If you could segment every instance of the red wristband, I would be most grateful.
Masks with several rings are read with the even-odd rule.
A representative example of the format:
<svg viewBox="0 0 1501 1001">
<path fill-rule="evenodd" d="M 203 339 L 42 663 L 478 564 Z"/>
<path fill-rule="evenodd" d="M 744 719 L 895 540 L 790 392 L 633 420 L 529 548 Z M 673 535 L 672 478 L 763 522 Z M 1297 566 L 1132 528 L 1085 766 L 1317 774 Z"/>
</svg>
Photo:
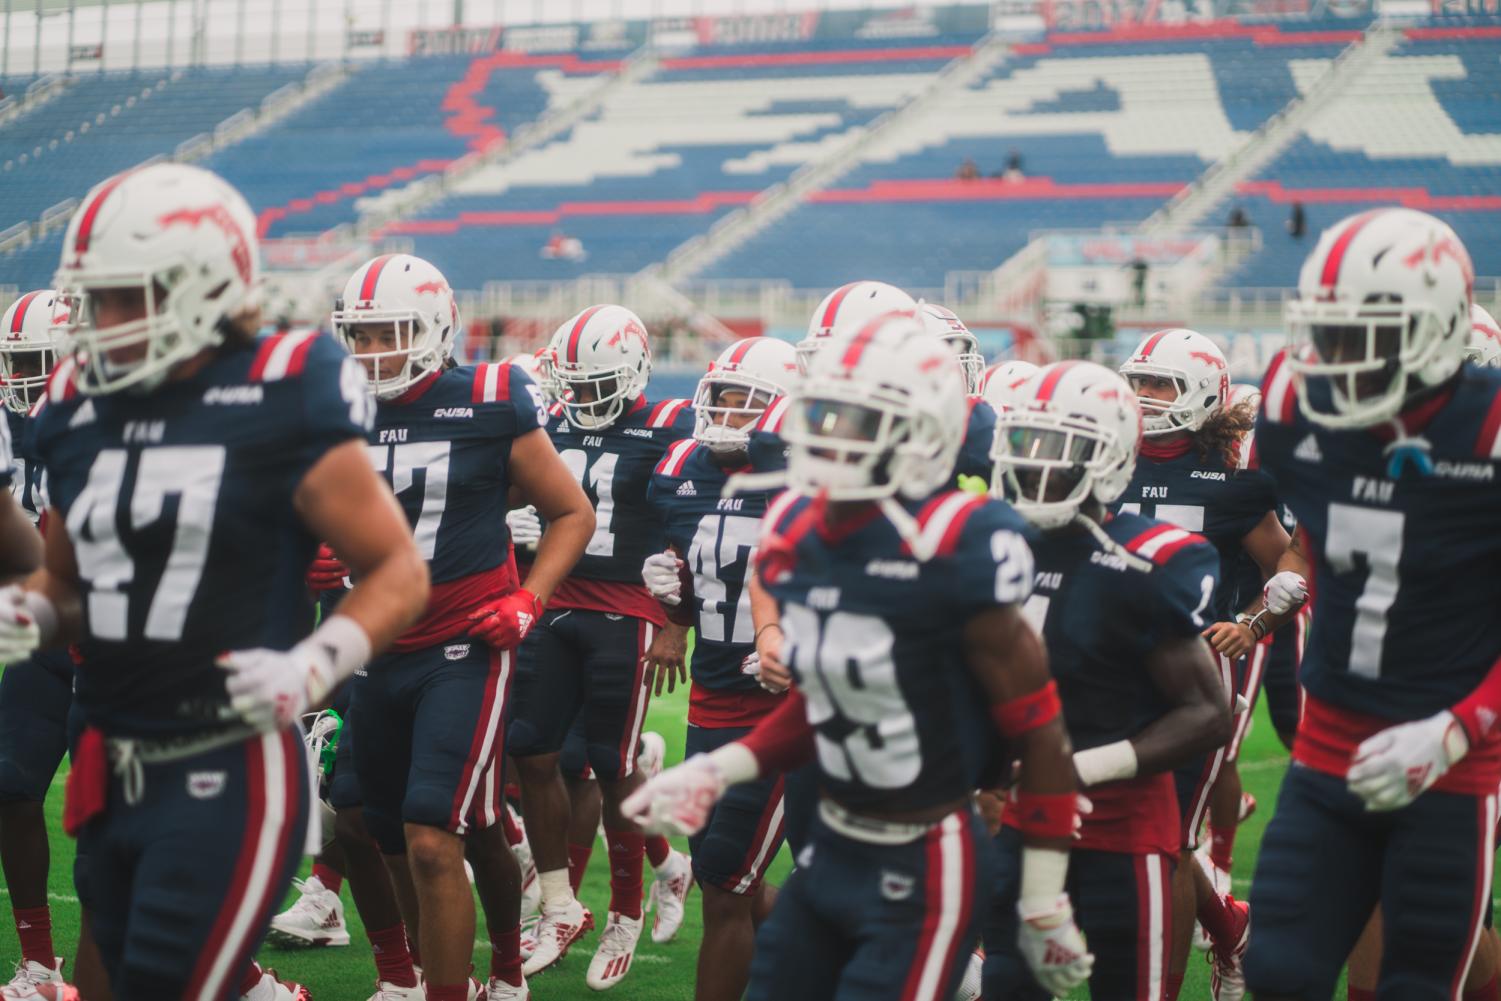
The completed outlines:
<svg viewBox="0 0 1501 1001">
<path fill-rule="evenodd" d="M 1019 791 L 1015 800 L 1015 824 L 1022 834 L 1040 838 L 1059 839 L 1072 839 L 1077 826 L 1077 798 L 1075 793 L 1031 793 Z"/>
<path fill-rule="evenodd" d="M 1501 720 L 1501 661 L 1497 661 L 1492 667 L 1484 680 L 1467 696 L 1450 709 L 1464 730 L 1472 748 L 1495 737 Z"/>
<path fill-rule="evenodd" d="M 1061 705 L 1055 681 L 1050 680 L 1042 688 L 1004 703 L 995 704 L 990 707 L 991 716 L 1000 732 L 1008 738 L 1015 738 L 1045 725 L 1058 717 L 1061 711 Z"/>
</svg>

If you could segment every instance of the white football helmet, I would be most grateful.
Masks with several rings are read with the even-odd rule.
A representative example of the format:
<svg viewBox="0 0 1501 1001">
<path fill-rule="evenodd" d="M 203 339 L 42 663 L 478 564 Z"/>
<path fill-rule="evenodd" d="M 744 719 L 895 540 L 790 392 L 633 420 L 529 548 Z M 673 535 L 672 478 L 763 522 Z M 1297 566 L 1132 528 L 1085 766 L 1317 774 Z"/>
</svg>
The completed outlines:
<svg viewBox="0 0 1501 1001">
<path fill-rule="evenodd" d="M 1230 385 L 1227 362 L 1221 350 L 1208 338 L 1193 330 L 1174 328 L 1157 331 L 1143 340 L 1119 370 L 1135 390 L 1144 418 L 1144 434 L 1149 437 L 1181 431 L 1196 432 L 1228 398 Z M 1169 379 L 1176 385 L 1177 395 L 1172 401 L 1155 400 L 1142 395 L 1139 380 L 1147 378 Z"/>
<path fill-rule="evenodd" d="M 1022 516 L 1042 530 L 1056 529 L 1072 521 L 1088 498 L 1108 506 L 1127 488 L 1134 471 L 1143 415 L 1131 387 L 1122 377 L 1095 362 L 1065 361 L 1043 367 L 1018 387 L 1015 405 L 999 416 L 992 451 L 992 493 L 1010 502 Z"/>
<path fill-rule="evenodd" d="M 1252 410 L 1259 408 L 1261 397 L 1260 388 L 1256 385 L 1244 383 L 1236 383 L 1231 386 L 1229 397 L 1226 403 L 1226 407 L 1234 407 L 1249 401 Z"/>
<path fill-rule="evenodd" d="M 785 434 L 789 447 L 788 481 L 793 489 L 812 496 L 824 492 L 831 501 L 888 499 L 897 495 L 918 500 L 949 483 L 966 430 L 968 410 L 962 373 L 952 352 L 944 343 L 924 333 L 919 320 L 909 313 L 893 313 L 873 319 L 851 337 L 842 338 L 815 354 L 788 415 Z"/>
<path fill-rule="evenodd" d="M 347 282 L 342 298 L 332 315 L 333 332 L 365 365 L 370 387 L 378 399 L 391 400 L 443 366 L 452 353 L 460 322 L 455 298 L 443 274 L 432 263 L 408 254 L 390 254 L 377 257 L 359 267 Z M 390 350 L 362 351 L 358 342 L 365 328 L 390 326 L 396 333 Z"/>
<path fill-rule="evenodd" d="M 69 321 L 69 310 L 64 300 L 54 290 L 39 290 L 25 293 L 9 307 L 0 318 L 0 397 L 8 409 L 18 414 L 27 414 L 44 389 L 62 345 L 62 333 Z"/>
<path fill-rule="evenodd" d="M 902 290 L 886 283 L 874 281 L 858 281 L 844 285 L 830 293 L 823 299 L 811 317 L 805 339 L 795 345 L 800 371 L 807 374 L 813 356 L 833 338 L 841 334 L 850 334 L 862 328 L 869 320 L 890 312 L 917 312 L 917 302 Z"/>
<path fill-rule="evenodd" d="M 919 301 L 918 315 L 927 333 L 943 340 L 959 358 L 969 394 L 978 394 L 981 376 L 985 368 L 985 359 L 980 350 L 978 339 L 954 312 L 941 305 Z"/>
<path fill-rule="evenodd" d="M 1022 360 L 1011 360 L 996 363 L 985 370 L 980 379 L 978 392 L 998 415 L 1015 405 L 1018 389 L 1038 370 L 1038 366 Z"/>
<path fill-rule="evenodd" d="M 1484 308 L 1478 304 L 1472 303 L 1470 312 L 1471 326 L 1466 355 L 1469 360 L 1483 367 L 1501 367 L 1501 329 L 1492 315 Z"/>
<path fill-rule="evenodd" d="M 213 172 L 185 164 L 161 163 L 120 173 L 94 187 L 83 199 L 66 232 L 54 285 L 70 306 L 69 342 L 79 362 L 78 389 L 87 394 L 111 393 L 131 387 L 147 392 L 161 384 L 175 365 L 223 342 L 225 322 L 255 316 L 261 291 L 256 217 L 238 191 Z M 96 293 L 109 289 L 138 291 L 143 295 L 145 314 L 141 319 L 101 327 Z"/>
<path fill-rule="evenodd" d="M 1393 419 L 1412 394 L 1446 381 L 1461 365 L 1469 338 L 1473 269 L 1467 249 L 1447 224 L 1425 213 L 1405 208 L 1384 208 L 1353 215 L 1325 231 L 1302 267 L 1297 296 L 1286 303 L 1285 316 L 1290 342 L 1287 359 L 1303 414 L 1311 421 L 1330 428 L 1366 427 Z"/>
<path fill-rule="evenodd" d="M 750 426 L 775 400 L 791 391 L 798 377 L 796 351 L 790 343 L 773 337 L 750 337 L 742 340 L 723 351 L 699 382 L 693 401 L 695 416 L 694 438 L 717 452 L 736 452 L 745 450 L 750 440 Z M 726 391 L 744 393 L 744 399 L 732 405 L 722 402 L 722 396 Z M 739 420 L 741 426 L 732 425 L 731 420 Z"/>
<path fill-rule="evenodd" d="M 634 312 L 619 305 L 595 305 L 584 310 L 558 328 L 553 336 L 546 366 L 552 369 L 552 389 L 562 403 L 567 420 L 584 431 L 608 428 L 644 390 L 651 374 L 651 357 L 646 326 Z"/>
</svg>

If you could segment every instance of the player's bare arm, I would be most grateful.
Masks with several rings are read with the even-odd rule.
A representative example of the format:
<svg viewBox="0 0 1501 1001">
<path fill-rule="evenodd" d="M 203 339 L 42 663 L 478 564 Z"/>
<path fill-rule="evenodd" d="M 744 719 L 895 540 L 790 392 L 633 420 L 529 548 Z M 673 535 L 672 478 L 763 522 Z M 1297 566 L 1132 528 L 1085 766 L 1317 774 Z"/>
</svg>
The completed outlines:
<svg viewBox="0 0 1501 1001">
<path fill-rule="evenodd" d="M 1216 651 L 1234 660 L 1249 654 L 1256 644 L 1290 616 L 1273 621 L 1269 615 L 1256 622 L 1255 617 L 1263 608 L 1260 595 L 1232 622 L 1216 622 L 1203 634 Z M 1264 582 L 1278 573 L 1280 560 L 1289 551 L 1290 539 L 1275 511 L 1269 511 L 1255 527 L 1242 538 L 1243 549 L 1260 568 Z"/>
<path fill-rule="evenodd" d="M 561 460 L 545 430 L 538 428 L 517 438 L 512 447 L 511 471 L 524 500 L 534 506 L 547 523 L 538 545 L 537 554 L 523 587 L 545 605 L 582 554 L 595 528 L 594 511 L 586 495 Z"/>
<path fill-rule="evenodd" d="M 1151 774 L 1167 770 L 1194 759 L 1198 755 L 1224 745 L 1231 737 L 1232 728 L 1231 717 L 1217 669 L 1204 644 L 1194 637 L 1164 641 L 1150 656 L 1147 666 L 1156 688 L 1172 707 L 1131 739 L 1139 774 Z"/>
<path fill-rule="evenodd" d="M 14 497 L 7 493 L 0 501 L 0 582 L 12 582 L 31 573 L 42 561 L 42 548 L 41 541 L 26 514 Z"/>
</svg>

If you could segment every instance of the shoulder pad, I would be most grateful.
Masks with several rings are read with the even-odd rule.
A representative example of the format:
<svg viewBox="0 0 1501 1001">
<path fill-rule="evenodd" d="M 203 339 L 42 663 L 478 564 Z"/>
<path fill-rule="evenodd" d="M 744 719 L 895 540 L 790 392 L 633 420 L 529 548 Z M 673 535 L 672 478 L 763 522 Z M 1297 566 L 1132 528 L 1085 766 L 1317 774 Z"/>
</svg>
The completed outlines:
<svg viewBox="0 0 1501 1001">
<path fill-rule="evenodd" d="M 685 439 L 671 444 L 656 468 L 655 473 L 659 475 L 680 476 L 689 457 L 696 449 L 699 443 L 692 439 Z"/>
<path fill-rule="evenodd" d="M 307 356 L 320 333 L 316 330 L 306 331 L 268 336 L 261 341 L 249 372 L 249 380 L 253 382 L 270 382 L 299 376 L 303 371 Z"/>
<path fill-rule="evenodd" d="M 916 516 L 920 531 L 919 538 L 925 549 L 937 556 L 950 556 L 955 552 L 959 538 L 969 518 L 978 508 L 986 503 L 989 498 L 964 491 L 945 491 L 929 500 Z M 904 543 L 903 552 L 910 554 L 910 547 Z"/>
<path fill-rule="evenodd" d="M 474 378 L 472 396 L 472 402 L 478 403 L 501 402 L 509 400 L 510 363 L 481 363 L 474 367 Z"/>
<path fill-rule="evenodd" d="M 1293 423 L 1297 404 L 1292 372 L 1286 364 L 1287 350 L 1283 349 L 1276 354 L 1270 364 L 1262 385 L 1262 411 L 1270 423 L 1289 425 Z"/>
<path fill-rule="evenodd" d="M 785 417 L 790 406 L 790 399 L 785 396 L 778 398 L 762 413 L 753 426 L 754 431 L 780 435 Z"/>
<path fill-rule="evenodd" d="M 646 426 L 650 428 L 661 428 L 670 426 L 676 421 L 685 408 L 689 406 L 691 401 L 683 399 L 676 399 L 662 401 L 654 405 L 645 422 Z"/>
<path fill-rule="evenodd" d="M 1200 535 L 1171 525 L 1159 524 L 1141 533 L 1126 543 L 1127 550 L 1148 560 L 1157 565 L 1164 565 L 1177 553 L 1187 547 L 1202 543 L 1207 545 L 1207 539 Z"/>
<path fill-rule="evenodd" d="M 54 403 L 62 403 L 75 398 L 78 394 L 76 377 L 77 363 L 75 356 L 70 355 L 57 362 L 47 383 L 46 398 Z"/>
</svg>

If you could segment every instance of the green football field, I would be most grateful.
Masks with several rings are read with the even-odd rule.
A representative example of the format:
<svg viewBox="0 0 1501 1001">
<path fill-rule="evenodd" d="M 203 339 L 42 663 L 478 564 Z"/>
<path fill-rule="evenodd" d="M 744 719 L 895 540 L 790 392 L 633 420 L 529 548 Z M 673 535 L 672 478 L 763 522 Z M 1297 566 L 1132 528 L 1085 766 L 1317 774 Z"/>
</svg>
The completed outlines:
<svg viewBox="0 0 1501 1001">
<path fill-rule="evenodd" d="M 317 1001 L 362 1001 L 373 992 L 376 972 L 346 886 L 344 900 L 353 941 L 349 948 L 289 951 L 266 946 L 259 961 L 308 986 Z M 1246 895 L 1262 833 L 1275 805 L 1275 796 L 1288 759 L 1261 707 L 1242 756 L 1241 771 L 1245 788 L 1256 796 L 1259 806 L 1237 837 L 1234 877 L 1237 896 Z M 654 945 L 645 934 L 631 975 L 613 991 L 621 997 L 643 1001 L 687 1001 L 692 998 L 696 951 L 700 930 L 698 895 L 690 895 L 686 922 L 676 940 L 664 946 Z M 56 946 L 66 956 L 72 955 L 78 927 L 78 903 L 71 881 L 72 842 L 61 831 L 63 777 L 56 777 L 47 805 L 52 842 L 52 865 L 49 882 Z M 592 933 L 556 968 L 532 978 L 533 997 L 539 1001 L 568 1001 L 597 996 L 584 984 L 584 974 L 596 940 Z M 670 763 L 682 757 L 687 700 L 685 688 L 654 701 L 647 726 L 666 737 Z M 602 845 L 593 855 L 581 894 L 584 901 L 602 920 L 608 904 L 608 873 Z M 1202 954 L 1193 953 L 1182 998 L 1191 1001 L 1209 998 L 1209 970 Z M 10 969 L 20 955 L 11 922 L 5 919 L 0 934 L 0 969 Z M 477 974 L 483 979 L 488 969 L 488 943 L 476 942 L 474 957 Z M 782 881 L 791 862 L 785 848 L 772 870 L 772 883 Z"/>
</svg>

